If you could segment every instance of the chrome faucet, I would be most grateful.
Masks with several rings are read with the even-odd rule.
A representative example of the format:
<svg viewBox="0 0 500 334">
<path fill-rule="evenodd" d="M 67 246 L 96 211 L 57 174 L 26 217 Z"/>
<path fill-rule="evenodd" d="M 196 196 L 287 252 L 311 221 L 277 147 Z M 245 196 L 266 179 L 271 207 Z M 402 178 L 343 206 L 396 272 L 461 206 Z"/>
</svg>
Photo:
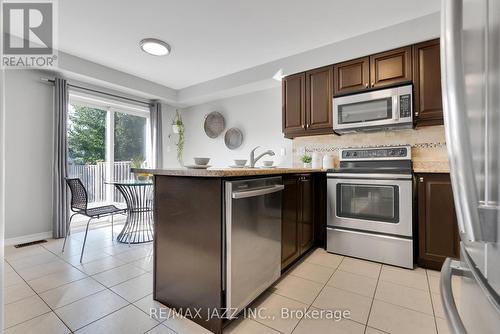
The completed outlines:
<svg viewBox="0 0 500 334">
<path fill-rule="evenodd" d="M 256 162 L 264 156 L 266 155 L 273 156 L 275 155 L 274 151 L 270 150 L 266 151 L 255 158 L 254 153 L 255 155 L 255 150 L 261 146 L 258 146 L 251 150 L 250 157 L 250 167 L 253 168 L 255 167 Z"/>
</svg>

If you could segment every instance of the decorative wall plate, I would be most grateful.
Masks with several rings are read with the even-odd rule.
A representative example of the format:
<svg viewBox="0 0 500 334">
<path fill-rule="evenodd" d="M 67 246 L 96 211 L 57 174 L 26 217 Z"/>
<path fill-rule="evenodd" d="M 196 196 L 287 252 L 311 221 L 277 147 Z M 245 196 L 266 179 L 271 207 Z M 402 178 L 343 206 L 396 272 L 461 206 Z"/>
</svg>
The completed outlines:
<svg viewBox="0 0 500 334">
<path fill-rule="evenodd" d="M 224 131 L 225 127 L 225 120 L 222 114 L 218 112 L 214 111 L 206 115 L 204 123 L 204 130 L 208 137 L 212 138 L 216 138 L 217 137 Z"/>
<path fill-rule="evenodd" d="M 225 132 L 224 140 L 226 147 L 232 150 L 237 148 L 242 145 L 243 139 L 243 135 L 240 129 L 236 128 L 231 128 Z"/>
</svg>

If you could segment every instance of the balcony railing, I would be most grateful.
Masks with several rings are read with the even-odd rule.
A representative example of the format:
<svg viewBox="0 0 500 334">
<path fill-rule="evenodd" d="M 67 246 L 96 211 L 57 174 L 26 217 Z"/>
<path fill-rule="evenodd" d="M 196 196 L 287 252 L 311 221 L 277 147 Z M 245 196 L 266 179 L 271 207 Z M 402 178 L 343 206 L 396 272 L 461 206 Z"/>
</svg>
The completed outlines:
<svg viewBox="0 0 500 334">
<path fill-rule="evenodd" d="M 94 165 L 84 165 L 70 164 L 68 167 L 68 176 L 80 178 L 87 190 L 89 203 L 107 202 L 107 189 L 112 186 L 105 184 L 105 181 L 118 180 L 131 180 L 134 178 L 133 173 L 130 172 L 131 165 L 130 161 L 113 162 L 113 177 L 106 175 L 108 162 L 99 162 Z M 124 198 L 117 190 L 113 188 L 111 201 L 124 203 Z"/>
</svg>

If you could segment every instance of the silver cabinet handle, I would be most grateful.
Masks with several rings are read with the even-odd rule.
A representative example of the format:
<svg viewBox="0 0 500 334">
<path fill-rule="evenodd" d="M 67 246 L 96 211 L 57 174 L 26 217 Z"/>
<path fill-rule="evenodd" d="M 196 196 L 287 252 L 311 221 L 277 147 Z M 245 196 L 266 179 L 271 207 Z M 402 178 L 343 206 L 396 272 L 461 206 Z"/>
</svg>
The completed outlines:
<svg viewBox="0 0 500 334">
<path fill-rule="evenodd" d="M 454 272 L 464 272 L 467 270 L 460 268 L 459 261 L 454 261 L 447 257 L 441 269 L 440 282 L 441 300 L 443 305 L 443 309 L 449 324 L 451 328 L 451 332 L 457 334 L 468 334 L 461 319 L 456 306 L 453 295 L 452 286 L 452 277 Z"/>
<path fill-rule="evenodd" d="M 284 185 L 274 185 L 274 186 L 263 188 L 253 190 L 232 192 L 232 198 L 234 199 L 238 199 L 252 197 L 260 196 L 280 191 L 284 189 Z"/>
<path fill-rule="evenodd" d="M 457 210 L 459 228 L 463 238 L 473 241 L 478 241 L 481 237 L 477 207 L 479 202 L 475 184 L 472 154 L 465 108 L 465 89 L 462 54 L 462 13 L 463 5 L 462 0 L 443 0 L 441 14 L 441 68 L 445 132 L 449 158 L 451 179 L 455 203 Z"/>
</svg>

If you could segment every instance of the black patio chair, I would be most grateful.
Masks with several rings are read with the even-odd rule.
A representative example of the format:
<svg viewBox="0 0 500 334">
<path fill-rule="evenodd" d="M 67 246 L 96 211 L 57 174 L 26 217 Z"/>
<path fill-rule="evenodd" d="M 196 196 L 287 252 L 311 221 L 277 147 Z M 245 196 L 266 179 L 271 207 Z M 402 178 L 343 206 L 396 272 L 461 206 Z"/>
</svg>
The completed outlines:
<svg viewBox="0 0 500 334">
<path fill-rule="evenodd" d="M 67 231 L 63 245 L 62 251 L 63 253 L 68 235 L 69 235 L 72 218 L 76 215 L 80 214 L 89 218 L 86 228 L 84 240 L 81 253 L 80 262 L 82 262 L 85 245 L 90 222 L 94 219 L 97 219 L 111 215 L 112 235 L 113 239 L 113 219 L 115 214 L 125 214 L 127 210 L 118 208 L 114 205 L 110 205 L 88 208 L 88 197 L 87 192 L 83 184 L 79 178 L 65 178 L 66 182 L 70 189 L 71 193 L 71 210 L 73 213 L 70 217 L 67 228 Z"/>
</svg>

